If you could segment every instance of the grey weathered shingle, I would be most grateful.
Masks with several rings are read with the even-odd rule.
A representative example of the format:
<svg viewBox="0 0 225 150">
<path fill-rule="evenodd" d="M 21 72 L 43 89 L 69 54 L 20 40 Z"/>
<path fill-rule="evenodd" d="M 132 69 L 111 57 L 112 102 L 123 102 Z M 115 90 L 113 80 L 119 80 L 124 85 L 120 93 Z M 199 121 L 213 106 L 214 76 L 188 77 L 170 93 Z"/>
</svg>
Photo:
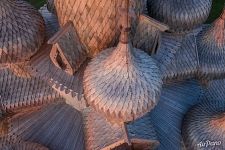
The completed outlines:
<svg viewBox="0 0 225 150">
<path fill-rule="evenodd" d="M 200 25 L 206 21 L 209 15 L 211 8 L 212 4 L 212 0 L 187 0 L 183 1 L 177 0 L 148 0 L 148 11 L 150 16 L 168 25 L 169 25 L 171 31 L 181 32 L 186 31 L 192 30 L 194 28 Z"/>
<path fill-rule="evenodd" d="M 41 16 L 35 8 L 26 2 L 24 1 L 4 0 L 0 0 L 0 31 L 1 29 L 0 36 L 0 58 L 1 56 L 0 63 L 6 63 L 23 62 L 30 59 L 30 57 L 34 55 L 39 49 L 44 39 L 44 31 L 45 29 L 44 22 Z"/>
<path fill-rule="evenodd" d="M 167 85 L 164 85 L 160 99 L 158 104 L 153 111 L 148 114 L 151 118 L 153 126 L 154 126 L 157 133 L 159 139 L 160 145 L 158 149 L 161 150 L 166 150 L 170 149 L 177 150 L 181 150 L 182 144 L 181 130 L 182 126 L 182 121 L 183 117 L 190 107 L 198 103 L 203 93 L 202 94 L 202 89 L 198 83 L 197 81 L 188 80 L 188 81 L 177 82 L 171 83 Z"/>
</svg>

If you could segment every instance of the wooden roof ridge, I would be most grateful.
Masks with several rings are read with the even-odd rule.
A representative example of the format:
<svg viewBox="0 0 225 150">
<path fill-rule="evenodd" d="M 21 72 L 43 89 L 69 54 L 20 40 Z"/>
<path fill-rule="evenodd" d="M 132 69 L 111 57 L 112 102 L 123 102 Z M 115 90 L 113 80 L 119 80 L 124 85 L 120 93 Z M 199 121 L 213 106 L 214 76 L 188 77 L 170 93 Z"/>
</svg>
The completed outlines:
<svg viewBox="0 0 225 150">
<path fill-rule="evenodd" d="M 38 12 L 39 11 L 35 10 L 33 6 L 24 1 L 22 1 L 2 0 L 0 3 L 1 7 L 0 12 L 2 12 L 0 16 L 2 25 L 1 28 L 1 33 L 2 35 L 0 41 L 1 56 L 3 51 L 6 55 L 4 59 L 0 59 L 2 63 L 8 63 L 13 62 L 24 61 L 29 60 L 31 56 L 35 54 L 39 49 L 44 39 L 44 28 L 45 30 L 44 22 L 41 16 Z M 29 29 L 27 29 L 27 26 L 29 26 Z M 34 19 L 29 19 L 32 18 Z"/>
<path fill-rule="evenodd" d="M 203 144 L 204 140 L 206 139 L 210 141 L 212 140 L 216 142 L 216 146 L 218 149 L 222 149 L 225 145 L 222 141 L 224 141 L 225 140 L 224 136 L 225 132 L 224 128 L 225 126 L 224 122 L 225 116 L 224 117 L 225 109 L 225 101 L 223 100 L 219 100 L 209 99 L 211 100 L 206 100 L 192 107 L 188 112 L 185 117 L 183 122 L 182 133 L 185 145 L 188 149 L 195 149 L 199 147 Z"/>
<path fill-rule="evenodd" d="M 83 109 L 84 126 L 86 149 L 89 150 L 103 150 L 118 149 L 122 147 L 126 147 L 127 148 L 132 147 L 141 149 L 142 148 L 156 148 L 159 144 L 156 133 L 149 119 L 151 118 L 147 117 L 144 117 L 131 123 L 115 124 L 108 122 L 104 116 L 97 112 L 92 108 L 89 107 L 84 110 Z"/>
<path fill-rule="evenodd" d="M 147 15 L 143 14 L 141 14 L 139 19 L 142 21 L 142 20 L 147 22 L 148 24 L 153 26 L 157 28 L 161 31 L 164 31 L 169 30 L 169 26 L 151 17 Z"/>
<path fill-rule="evenodd" d="M 1 105 L 3 110 L 11 111 L 29 106 L 37 106 L 42 105 L 53 102 L 57 98 L 61 96 L 56 92 L 49 86 L 43 81 L 39 78 L 33 78 L 35 77 L 29 78 L 21 78 L 14 75 L 7 69 L 3 69 L 5 70 L 0 70 L 0 86 L 1 84 L 0 93 L 0 99 Z"/>
<path fill-rule="evenodd" d="M 52 104 L 48 105 L 41 109 L 28 114 L 25 114 L 13 117 L 9 119 L 9 131 L 8 136 L 15 135 L 17 138 L 25 141 L 36 142 L 46 146 L 50 149 L 59 150 L 65 149 L 66 150 L 84 150 L 84 136 L 83 131 L 82 116 L 80 112 L 79 112 L 71 106 L 68 105 L 63 102 L 52 103 Z"/>
<path fill-rule="evenodd" d="M 120 22 L 122 27 L 120 41 L 116 47 L 105 50 L 97 56 L 91 60 L 86 69 L 84 75 L 84 94 L 88 104 L 104 114 L 110 120 L 112 119 L 118 122 L 125 122 L 134 120 L 142 116 L 154 108 L 158 101 L 158 96 L 159 98 L 162 83 L 159 69 L 154 60 L 147 54 L 142 51 L 137 49 L 133 47 L 129 40 L 129 32 L 130 26 L 128 16 L 130 15 L 126 14 L 123 14 Z"/>
</svg>

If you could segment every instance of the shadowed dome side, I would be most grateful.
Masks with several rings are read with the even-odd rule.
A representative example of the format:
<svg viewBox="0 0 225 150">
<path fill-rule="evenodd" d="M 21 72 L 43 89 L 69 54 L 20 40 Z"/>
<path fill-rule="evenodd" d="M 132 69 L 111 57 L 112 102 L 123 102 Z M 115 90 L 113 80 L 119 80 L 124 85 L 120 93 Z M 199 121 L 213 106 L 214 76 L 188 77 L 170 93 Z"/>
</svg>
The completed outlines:
<svg viewBox="0 0 225 150">
<path fill-rule="evenodd" d="M 33 56 L 39 49 L 44 39 L 44 28 L 45 30 L 44 22 L 40 14 L 31 5 L 24 1 L 10 0 L 0 0 L 0 31 L 1 29 L 0 38 L 0 57 L 1 55 L 0 63 L 8 63 L 21 62 L 29 60 L 31 56 Z"/>
<path fill-rule="evenodd" d="M 72 21 L 74 25 L 78 32 L 78 36 L 81 38 L 81 42 L 87 46 L 90 52 L 90 56 L 96 55 L 100 51 L 109 47 L 115 46 L 119 39 L 120 31 L 118 24 L 119 17 L 118 9 L 124 5 L 124 0 L 101 0 L 103 1 L 95 0 L 55 0 L 54 3 L 57 15 L 61 26 L 64 26 L 68 21 Z M 131 5 L 129 6 L 135 11 L 135 15 L 139 16 L 139 14 L 143 12 L 144 8 L 144 0 L 129 0 Z M 138 17 L 135 17 L 132 28 L 136 27 Z"/>
<path fill-rule="evenodd" d="M 35 143 L 27 142 L 23 141 L 19 141 L 18 143 L 11 144 L 0 146 L 0 149 L 3 150 L 49 150 L 49 149 L 39 144 Z"/>
<path fill-rule="evenodd" d="M 168 25 L 169 25 L 171 31 L 180 32 L 188 31 L 200 25 L 206 21 L 209 15 L 211 8 L 212 4 L 212 0 L 148 0 L 148 11 L 150 16 Z"/>
<path fill-rule="evenodd" d="M 209 78 L 209 79 L 222 78 L 225 76 L 225 66 L 224 68 L 225 60 L 225 28 L 224 30 L 225 22 L 225 7 L 223 11 L 223 12 L 219 18 L 213 23 L 210 25 L 204 27 L 204 28 L 199 34 L 197 38 L 198 49 L 200 65 L 199 72 L 201 76 Z"/>
<path fill-rule="evenodd" d="M 201 148 L 205 148 L 206 146 L 207 140 L 208 142 L 207 148 L 215 150 L 220 150 L 225 148 L 225 142 L 224 144 L 225 138 L 224 136 L 225 132 L 225 101 L 220 101 L 210 100 L 201 103 L 193 107 L 186 115 L 183 122 L 182 134 L 184 141 L 187 150 L 197 150 Z"/>
<path fill-rule="evenodd" d="M 153 126 L 154 126 L 158 136 L 160 144 L 158 150 L 181 150 L 182 148 L 182 135 L 181 137 L 182 121 L 183 117 L 190 108 L 194 105 L 199 102 L 200 98 L 202 95 L 202 89 L 200 85 L 199 85 L 197 81 L 189 80 L 188 81 L 176 82 L 174 82 L 169 84 L 165 84 L 163 87 L 160 99 L 158 104 L 154 109 L 153 111 L 148 114 L 150 117 L 152 121 Z"/>
</svg>

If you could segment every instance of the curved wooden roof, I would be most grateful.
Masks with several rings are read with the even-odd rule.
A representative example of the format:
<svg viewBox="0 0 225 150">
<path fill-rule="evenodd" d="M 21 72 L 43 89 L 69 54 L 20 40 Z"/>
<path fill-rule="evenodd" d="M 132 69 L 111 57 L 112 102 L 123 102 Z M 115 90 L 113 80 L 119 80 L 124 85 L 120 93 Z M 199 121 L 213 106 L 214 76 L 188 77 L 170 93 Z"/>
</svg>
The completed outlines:
<svg viewBox="0 0 225 150">
<path fill-rule="evenodd" d="M 30 106 L 29 107 L 42 105 L 55 101 L 55 98 L 59 98 L 60 97 L 58 93 L 53 90 L 50 86 L 39 78 L 38 77 L 34 78 L 35 77 L 29 78 L 21 78 L 14 75 L 11 71 L 7 69 L 2 69 L 4 70 L 0 70 L 0 97 L 1 109 L 8 110 L 14 110 L 19 109 Z"/>
<path fill-rule="evenodd" d="M 182 148 L 182 135 L 181 137 L 182 121 L 184 116 L 189 109 L 194 105 L 198 103 L 203 95 L 203 92 L 201 87 L 197 81 L 193 80 L 189 80 L 185 81 L 175 81 L 170 83 L 163 86 L 162 93 L 158 104 L 153 111 L 148 114 L 150 117 L 152 121 L 153 126 L 154 126 L 159 139 L 160 144 L 158 150 L 166 150 L 170 149 L 177 150 L 181 150 Z"/>
<path fill-rule="evenodd" d="M 78 31 L 78 34 L 81 39 L 82 43 L 84 43 L 88 48 L 90 52 L 90 56 L 96 55 L 100 51 L 109 47 L 115 46 L 119 38 L 120 32 L 119 25 L 118 27 L 118 22 L 120 15 L 118 12 L 119 8 L 124 5 L 124 1 L 120 0 L 102 0 L 104 1 L 95 0 L 91 1 L 87 0 L 61 0 L 57 1 L 54 1 L 56 12 L 61 26 L 64 26 L 68 21 L 72 21 L 75 27 Z M 130 0 L 131 6 L 134 10 L 137 16 L 143 11 L 144 0 Z M 134 19 L 133 27 L 136 27 L 137 20 Z"/>
<path fill-rule="evenodd" d="M 195 150 L 199 149 L 201 142 L 202 144 L 208 141 L 213 142 L 220 142 L 220 144 L 218 145 L 212 146 L 214 145 L 208 145 L 208 148 L 217 150 L 222 149 L 224 149 L 225 145 L 224 143 L 225 139 L 224 137 L 225 131 L 225 121 L 224 123 L 225 115 L 224 117 L 225 109 L 225 101 L 223 100 L 215 101 L 217 100 L 208 100 L 210 101 L 205 101 L 195 106 L 189 111 L 184 119 L 182 133 L 185 145 L 187 149 L 191 149 Z"/>
<path fill-rule="evenodd" d="M 162 0 L 148 0 L 148 11 L 150 16 L 168 25 L 169 25 L 171 31 L 180 32 L 189 31 L 205 22 L 209 15 L 211 8 L 212 4 L 212 0 L 190 0 L 166 0 L 168 1 Z"/>
<path fill-rule="evenodd" d="M 131 121 L 140 117 L 151 110 L 157 104 L 162 84 L 159 70 L 155 62 L 152 58 L 142 51 L 134 48 L 129 44 L 124 44 L 120 42 L 116 48 L 112 48 L 105 50 L 91 61 L 88 65 L 85 71 L 84 78 L 84 93 L 87 100 L 88 104 L 92 106 L 97 110 L 105 114 L 109 118 L 118 122 L 124 122 Z"/>
<path fill-rule="evenodd" d="M 45 29 L 44 22 L 40 14 L 31 5 L 24 1 L 6 0 L 0 0 L 0 23 L 1 21 L 0 28 L 1 32 L 0 41 L 0 57 L 1 55 L 0 63 L 11 63 L 25 61 L 30 59 L 30 57 L 34 55 L 39 49 L 44 39 L 44 34 Z"/>
<path fill-rule="evenodd" d="M 39 144 L 30 142 L 20 141 L 17 143 L 11 144 L 0 146 L 0 149 L 3 150 L 49 150 L 49 149 Z"/>
<path fill-rule="evenodd" d="M 9 131 L 8 136 L 15 135 L 17 139 L 21 139 L 27 141 L 36 142 L 46 146 L 50 149 L 57 150 L 84 150 L 84 137 L 83 130 L 82 117 L 81 113 L 76 110 L 72 107 L 68 105 L 63 102 L 56 102 L 58 103 L 53 103 L 39 110 L 28 113 L 20 114 L 14 116 L 8 120 L 9 126 Z"/>
<path fill-rule="evenodd" d="M 96 112 L 91 108 L 89 107 L 82 112 L 83 114 L 84 120 L 84 125 L 86 149 L 89 150 L 104 150 L 113 149 L 117 150 L 119 149 L 124 150 L 130 148 L 128 147 L 132 147 L 135 149 L 155 149 L 159 144 L 157 136 L 153 126 L 149 117 L 150 116 L 145 116 L 128 124 L 119 124 L 121 125 L 112 124 L 105 119 L 101 114 Z"/>
<path fill-rule="evenodd" d="M 200 69 L 199 72 L 201 76 L 206 77 L 210 79 L 223 78 L 225 77 L 225 66 L 224 68 L 225 60 L 225 28 L 224 30 L 225 22 L 225 7 L 221 15 L 215 22 L 208 26 L 205 26 L 198 36 L 197 40 L 198 44 L 198 49 L 200 65 Z"/>
</svg>

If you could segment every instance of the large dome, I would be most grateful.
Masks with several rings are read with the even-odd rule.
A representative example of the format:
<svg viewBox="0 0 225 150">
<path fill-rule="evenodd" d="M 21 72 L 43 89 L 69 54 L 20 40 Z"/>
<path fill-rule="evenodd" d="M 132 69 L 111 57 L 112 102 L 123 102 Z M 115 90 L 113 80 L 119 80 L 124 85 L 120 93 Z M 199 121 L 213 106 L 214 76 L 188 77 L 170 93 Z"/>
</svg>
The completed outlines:
<svg viewBox="0 0 225 150">
<path fill-rule="evenodd" d="M 43 42 L 44 38 L 44 22 L 40 14 L 31 5 L 24 1 L 19 0 L 0 0 L 0 31 L 1 29 L 0 38 L 0 52 L 1 60 L 0 58 L 1 63 L 22 62 L 30 59 L 30 57 L 34 55 L 39 49 Z"/>
<path fill-rule="evenodd" d="M 212 0 L 148 0 L 148 11 L 150 16 L 168 25 L 169 25 L 171 31 L 177 31 L 181 32 L 190 30 L 205 22 L 210 12 L 212 3 Z"/>
<path fill-rule="evenodd" d="M 96 0 L 92 1 L 88 0 L 55 0 L 54 3 L 57 15 L 61 26 L 65 25 L 68 21 L 72 21 L 75 27 L 82 42 L 89 48 L 91 56 L 95 55 L 101 50 L 114 46 L 118 41 L 120 31 L 118 24 L 118 19 L 120 18 L 120 14 L 118 11 L 120 7 L 124 6 L 124 1 L 120 0 L 112 0 L 102 1 Z M 144 11 L 144 0 L 130 0 L 130 7 L 134 8 L 135 13 L 139 16 L 140 13 Z M 134 20 L 133 26 L 136 26 L 136 21 L 138 18 L 137 16 Z"/>
</svg>

